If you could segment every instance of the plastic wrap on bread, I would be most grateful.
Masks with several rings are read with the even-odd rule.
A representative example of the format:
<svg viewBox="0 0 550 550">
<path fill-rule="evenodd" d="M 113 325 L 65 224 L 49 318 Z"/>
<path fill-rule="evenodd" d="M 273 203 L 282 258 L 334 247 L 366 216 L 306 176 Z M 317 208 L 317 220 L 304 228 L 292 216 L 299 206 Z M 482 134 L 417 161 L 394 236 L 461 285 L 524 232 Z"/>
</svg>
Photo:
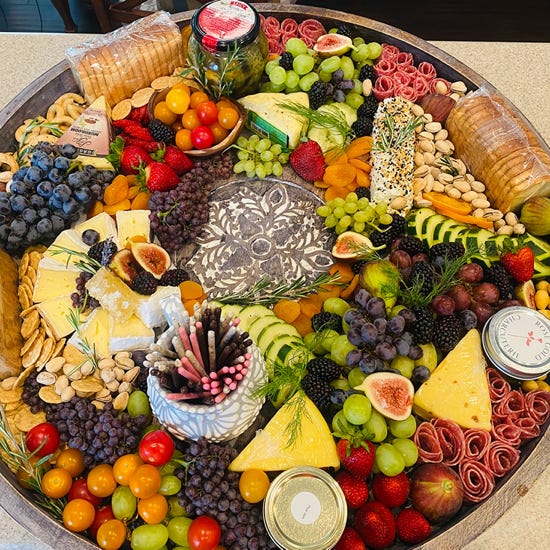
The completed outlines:
<svg viewBox="0 0 550 550">
<path fill-rule="evenodd" d="M 155 78 L 170 74 L 184 63 L 181 33 L 177 25 L 167 12 L 160 11 L 78 46 L 68 49 L 66 53 L 67 59 L 84 96 L 89 103 L 104 95 L 111 107 L 123 99 L 131 97 L 136 90 L 148 86 Z"/>
<path fill-rule="evenodd" d="M 504 212 L 518 211 L 526 200 L 535 196 L 550 196 L 550 151 L 548 147 L 509 105 L 495 93 L 481 88 L 460 99 L 448 115 L 446 125 L 450 138 L 455 145 L 456 153 L 466 164 L 474 177 L 484 183 L 486 187 L 485 192 L 492 206 Z"/>
</svg>

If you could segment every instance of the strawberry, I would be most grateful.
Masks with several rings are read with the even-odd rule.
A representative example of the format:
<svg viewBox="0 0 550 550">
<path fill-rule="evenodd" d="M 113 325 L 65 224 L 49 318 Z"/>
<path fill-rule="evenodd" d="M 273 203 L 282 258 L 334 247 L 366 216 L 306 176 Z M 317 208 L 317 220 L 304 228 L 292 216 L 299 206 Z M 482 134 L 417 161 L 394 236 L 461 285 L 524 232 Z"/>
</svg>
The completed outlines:
<svg viewBox="0 0 550 550">
<path fill-rule="evenodd" d="M 534 274 L 534 254 L 528 245 L 512 247 L 510 248 L 509 244 L 501 256 L 500 261 L 511 275 L 519 282 L 525 282 L 531 279 Z"/>
<path fill-rule="evenodd" d="M 405 472 L 402 472 L 395 476 L 389 476 L 382 474 L 376 474 L 373 479 L 372 485 L 372 489 L 375 499 L 381 502 L 391 508 L 399 507 L 403 505 L 407 499 L 410 491 L 410 480 Z"/>
<path fill-rule="evenodd" d="M 107 158 L 113 165 L 119 171 L 126 175 L 133 174 L 137 174 L 141 165 L 146 165 L 153 161 L 152 159 L 144 148 L 138 145 L 128 145 L 123 138 L 119 136 L 114 141 L 110 143 L 110 152 Z"/>
<path fill-rule="evenodd" d="M 354 528 L 350 527 L 346 527 L 343 532 L 339 540 L 335 546 L 334 546 L 333 550 L 366 550 L 366 547 L 360 536 Z"/>
<path fill-rule="evenodd" d="M 339 439 L 337 446 L 337 450 L 340 461 L 343 467 L 358 478 L 363 479 L 370 475 L 374 464 L 375 456 L 375 448 L 371 441 L 360 441 L 356 446 L 352 441 L 345 439 Z"/>
<path fill-rule="evenodd" d="M 368 488 L 366 481 L 359 479 L 350 473 L 345 471 L 340 471 L 335 478 L 343 492 L 347 503 L 350 508 L 354 509 L 358 508 L 367 501 L 369 494 Z"/>
<path fill-rule="evenodd" d="M 176 187 L 179 182 L 179 177 L 169 166 L 162 162 L 154 161 L 140 170 L 140 175 L 151 192 L 158 191 L 167 191 Z"/>
<path fill-rule="evenodd" d="M 178 175 L 182 175 L 183 173 L 187 172 L 193 168 L 194 164 L 187 154 L 186 154 L 177 147 L 172 145 L 168 145 L 160 149 L 154 156 L 155 160 L 163 161 L 175 171 Z"/>
<path fill-rule="evenodd" d="M 134 121 L 138 122 L 141 126 L 147 126 L 149 122 L 149 116 L 147 108 L 147 105 L 135 108 L 132 108 L 127 118 Z"/>
<path fill-rule="evenodd" d="M 355 515 L 353 525 L 368 547 L 374 549 L 381 549 L 386 548 L 392 545 L 395 539 L 396 533 L 396 521 L 394 516 L 390 509 L 382 503 L 375 501 L 370 501 L 361 506 Z"/>
<path fill-rule="evenodd" d="M 410 544 L 415 544 L 423 541 L 429 537 L 431 533 L 431 526 L 427 519 L 419 512 L 412 508 L 405 508 L 398 514 L 396 522 L 398 537 L 404 542 Z"/>
<path fill-rule="evenodd" d="M 289 158 L 290 163 L 298 175 L 307 181 L 312 182 L 322 180 L 325 170 L 325 163 L 322 150 L 319 144 L 311 139 L 306 141 L 301 142 L 291 154 Z"/>
</svg>

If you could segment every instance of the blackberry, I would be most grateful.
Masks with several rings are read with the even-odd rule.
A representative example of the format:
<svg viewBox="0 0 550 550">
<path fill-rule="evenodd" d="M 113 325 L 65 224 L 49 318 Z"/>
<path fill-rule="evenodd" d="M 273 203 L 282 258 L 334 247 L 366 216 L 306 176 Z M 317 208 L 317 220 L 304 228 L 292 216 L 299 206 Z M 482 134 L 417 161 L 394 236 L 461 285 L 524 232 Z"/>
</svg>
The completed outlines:
<svg viewBox="0 0 550 550">
<path fill-rule="evenodd" d="M 425 307 L 414 308 L 415 320 L 412 324 L 410 330 L 414 337 L 415 342 L 418 344 L 425 344 L 432 341 L 435 324 L 433 313 L 430 307 L 425 306 Z"/>
<path fill-rule="evenodd" d="M 414 288 L 418 291 L 420 295 L 424 297 L 428 296 L 433 289 L 435 281 L 433 267 L 427 261 L 417 261 L 412 266 L 408 280 L 408 284 L 409 288 Z"/>
<path fill-rule="evenodd" d="M 167 125 L 158 119 L 154 118 L 149 122 L 148 128 L 155 141 L 160 141 L 165 143 L 170 144 L 174 143 L 175 139 L 175 131 Z"/>
<path fill-rule="evenodd" d="M 363 117 L 358 117 L 356 121 L 352 123 L 351 127 L 357 137 L 368 136 L 372 134 L 373 125 L 373 121 L 371 118 Z"/>
<path fill-rule="evenodd" d="M 398 245 L 398 249 L 402 250 L 408 253 L 412 257 L 417 254 L 422 253 L 426 253 L 427 249 L 422 240 L 414 236 L 406 235 L 401 240 Z"/>
<path fill-rule="evenodd" d="M 432 262 L 436 267 L 441 268 L 448 262 L 461 258 L 465 253 L 465 249 L 461 242 L 448 242 L 446 243 L 439 243 L 432 246 L 429 251 L 430 258 Z"/>
<path fill-rule="evenodd" d="M 321 379 L 318 376 L 307 373 L 301 381 L 301 386 L 304 391 L 322 413 L 328 411 L 331 402 L 330 397 L 334 388 L 329 383 Z"/>
<path fill-rule="evenodd" d="M 154 293 L 157 289 L 158 283 L 157 279 L 150 273 L 146 271 L 141 271 L 134 279 L 132 285 L 133 288 L 137 293 L 145 295 L 150 295 Z"/>
<path fill-rule="evenodd" d="M 308 93 L 310 105 L 310 109 L 317 109 L 324 104 L 328 94 L 328 88 L 326 83 L 319 81 L 315 81 L 311 87 Z"/>
<path fill-rule="evenodd" d="M 342 368 L 335 362 L 329 358 L 321 357 L 316 357 L 308 362 L 307 366 L 307 370 L 309 374 L 318 378 L 326 382 L 329 382 L 339 378 L 342 372 Z"/>
<path fill-rule="evenodd" d="M 177 286 L 184 281 L 189 280 L 189 276 L 186 270 L 175 268 L 166 271 L 160 278 L 159 285 L 164 286 Z"/>
<path fill-rule="evenodd" d="M 458 343 L 464 334 L 464 326 L 461 318 L 454 314 L 446 316 L 440 316 L 436 318 L 434 326 L 433 343 L 441 352 L 445 354 L 452 350 Z"/>
<path fill-rule="evenodd" d="M 358 274 L 360 273 L 362 268 L 368 261 L 366 260 L 358 260 L 352 264 L 351 268 L 354 274 Z"/>
<path fill-rule="evenodd" d="M 367 63 L 360 69 L 359 76 L 359 80 L 362 82 L 367 79 L 370 79 L 374 85 L 374 83 L 376 79 L 376 74 L 373 66 Z"/>
<path fill-rule="evenodd" d="M 378 107 L 378 100 L 372 95 L 366 97 L 364 101 L 357 110 L 357 117 L 367 117 L 373 119 Z"/>
<path fill-rule="evenodd" d="M 360 186 L 355 189 L 355 193 L 356 193 L 358 198 L 366 198 L 370 200 L 370 189 L 364 186 Z"/>
<path fill-rule="evenodd" d="M 280 66 L 286 70 L 292 70 L 293 68 L 293 62 L 294 58 L 292 54 L 289 52 L 285 52 L 280 56 L 279 61 L 279 66 Z"/>
<path fill-rule="evenodd" d="M 99 242 L 91 246 L 87 253 L 89 257 L 96 261 L 104 266 L 108 266 L 112 258 L 117 251 L 117 246 L 113 241 L 111 237 Z"/>
<path fill-rule="evenodd" d="M 323 311 L 314 315 L 311 320 L 312 327 L 315 332 L 326 329 L 331 329 L 336 331 L 340 333 L 342 332 L 342 319 L 340 315 Z"/>
<path fill-rule="evenodd" d="M 405 218 L 398 214 L 392 214 L 393 220 L 391 224 L 380 224 L 379 228 L 380 231 L 375 230 L 371 233 L 370 238 L 373 245 L 377 247 L 385 244 L 388 249 L 395 239 L 404 233 L 405 225 Z M 382 253 L 385 249 L 380 249 Z"/>
<path fill-rule="evenodd" d="M 353 38 L 351 31 L 351 30 L 347 24 L 343 23 L 342 23 L 337 26 L 337 31 L 336 29 L 337 34 L 348 37 L 349 38 Z"/>
<path fill-rule="evenodd" d="M 495 262 L 488 268 L 485 271 L 484 277 L 485 281 L 492 283 L 499 289 L 501 299 L 506 300 L 513 298 L 514 284 L 513 279 L 503 264 L 499 262 Z"/>
</svg>

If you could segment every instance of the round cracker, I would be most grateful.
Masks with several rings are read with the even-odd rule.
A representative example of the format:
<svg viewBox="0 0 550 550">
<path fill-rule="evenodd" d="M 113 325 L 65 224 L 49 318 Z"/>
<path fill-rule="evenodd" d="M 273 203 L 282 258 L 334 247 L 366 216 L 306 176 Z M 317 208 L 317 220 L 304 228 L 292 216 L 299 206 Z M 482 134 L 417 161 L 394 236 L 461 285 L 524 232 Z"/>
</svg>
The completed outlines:
<svg viewBox="0 0 550 550">
<path fill-rule="evenodd" d="M 33 304 L 32 300 L 32 296 L 29 292 L 26 286 L 19 286 L 17 291 L 20 304 L 22 309 L 24 310 L 28 308 Z"/>
<path fill-rule="evenodd" d="M 118 102 L 113 108 L 111 113 L 111 117 L 113 121 L 125 119 L 130 113 L 132 108 L 132 103 L 130 99 L 124 99 Z"/>
<path fill-rule="evenodd" d="M 161 76 L 154 79 L 151 83 L 151 87 L 156 90 L 158 91 L 163 90 L 171 86 L 171 77 L 169 76 Z"/>
<path fill-rule="evenodd" d="M 25 355 L 34 343 L 37 338 L 39 338 L 43 339 L 44 333 L 43 331 L 39 330 L 35 332 L 28 338 L 27 338 L 22 347 L 20 351 L 21 356 Z"/>
<path fill-rule="evenodd" d="M 29 338 L 36 330 L 37 332 L 40 325 L 40 316 L 38 310 L 35 309 L 23 318 L 20 331 L 21 332 L 21 336 L 25 339 Z"/>
<path fill-rule="evenodd" d="M 52 404 L 58 404 L 62 402 L 61 398 L 55 391 L 54 386 L 44 386 L 40 388 L 38 395 L 44 402 Z"/>
<path fill-rule="evenodd" d="M 26 368 L 32 365 L 35 365 L 37 360 L 40 355 L 42 348 L 43 343 L 41 339 L 37 339 L 33 343 L 29 349 L 22 357 L 22 364 L 24 368 Z"/>
<path fill-rule="evenodd" d="M 36 426 L 46 421 L 46 414 L 44 411 L 40 411 L 37 413 L 32 413 L 30 408 L 26 407 L 18 410 L 14 417 L 14 423 L 17 428 L 22 432 L 27 432 Z"/>
<path fill-rule="evenodd" d="M 22 387 L 25 381 L 29 376 L 35 369 L 35 365 L 31 365 L 27 367 L 19 374 L 14 384 L 14 388 L 17 387 Z"/>
<path fill-rule="evenodd" d="M 19 266 L 18 270 L 19 278 L 21 278 L 26 274 L 28 266 L 29 266 L 29 254 L 25 252 L 22 256 Z"/>
<path fill-rule="evenodd" d="M 0 403 L 5 404 L 17 402 L 21 401 L 22 389 L 18 387 L 9 390 L 3 389 L 0 385 Z"/>
<path fill-rule="evenodd" d="M 36 363 L 38 365 L 45 365 L 51 357 L 52 353 L 55 348 L 56 343 L 56 339 L 52 337 L 48 337 L 43 343 L 41 351 Z"/>
<path fill-rule="evenodd" d="M 151 97 L 156 91 L 151 87 L 147 87 L 137 90 L 132 96 L 131 101 L 132 107 L 137 108 L 147 105 Z"/>
</svg>

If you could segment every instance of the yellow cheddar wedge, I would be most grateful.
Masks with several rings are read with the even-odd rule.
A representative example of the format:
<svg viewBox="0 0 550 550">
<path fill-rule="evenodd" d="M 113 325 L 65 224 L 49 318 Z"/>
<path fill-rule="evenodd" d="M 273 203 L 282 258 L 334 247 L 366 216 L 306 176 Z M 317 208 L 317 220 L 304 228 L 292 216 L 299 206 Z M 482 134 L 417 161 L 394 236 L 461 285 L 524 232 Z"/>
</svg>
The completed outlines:
<svg viewBox="0 0 550 550">
<path fill-rule="evenodd" d="M 455 421 L 459 425 L 464 428 L 475 428 L 491 431 L 491 403 L 485 370 L 486 364 L 482 349 L 480 334 L 476 329 L 471 329 L 437 367 L 426 382 L 415 393 L 414 399 L 413 412 L 426 419 L 437 418 L 443 418 Z"/>
<path fill-rule="evenodd" d="M 81 350 L 83 349 L 83 343 L 87 343 L 89 347 L 94 347 L 96 355 L 100 358 L 111 357 L 110 346 L 109 348 L 110 338 L 110 324 L 111 322 L 109 314 L 105 309 L 100 308 L 96 308 L 90 315 L 86 322 L 82 325 L 78 333 L 74 332 L 68 343 Z"/>
<path fill-rule="evenodd" d="M 326 422 L 317 408 L 309 398 L 305 397 L 305 408 L 297 407 L 299 396 L 295 395 L 286 404 L 282 406 L 268 423 L 230 464 L 229 469 L 233 471 L 243 471 L 254 468 L 258 468 L 267 471 L 281 471 L 292 467 L 306 465 L 320 468 L 329 467 L 338 468 L 340 464 L 334 439 Z M 296 421 L 296 414 L 301 414 L 299 433 L 293 444 L 289 445 L 289 426 Z"/>
<path fill-rule="evenodd" d="M 76 281 L 80 272 L 74 269 L 70 269 L 62 270 L 39 267 L 35 284 L 33 291 L 33 302 L 38 303 L 62 296 L 66 296 L 70 298 L 71 293 L 76 292 Z"/>
<path fill-rule="evenodd" d="M 72 300 L 70 295 L 63 295 L 61 296 L 45 300 L 40 302 L 37 307 L 41 317 L 45 318 L 49 326 L 52 330 L 57 341 L 70 334 L 74 331 L 73 325 L 69 321 L 68 317 L 73 306 L 72 305 Z"/>
</svg>

